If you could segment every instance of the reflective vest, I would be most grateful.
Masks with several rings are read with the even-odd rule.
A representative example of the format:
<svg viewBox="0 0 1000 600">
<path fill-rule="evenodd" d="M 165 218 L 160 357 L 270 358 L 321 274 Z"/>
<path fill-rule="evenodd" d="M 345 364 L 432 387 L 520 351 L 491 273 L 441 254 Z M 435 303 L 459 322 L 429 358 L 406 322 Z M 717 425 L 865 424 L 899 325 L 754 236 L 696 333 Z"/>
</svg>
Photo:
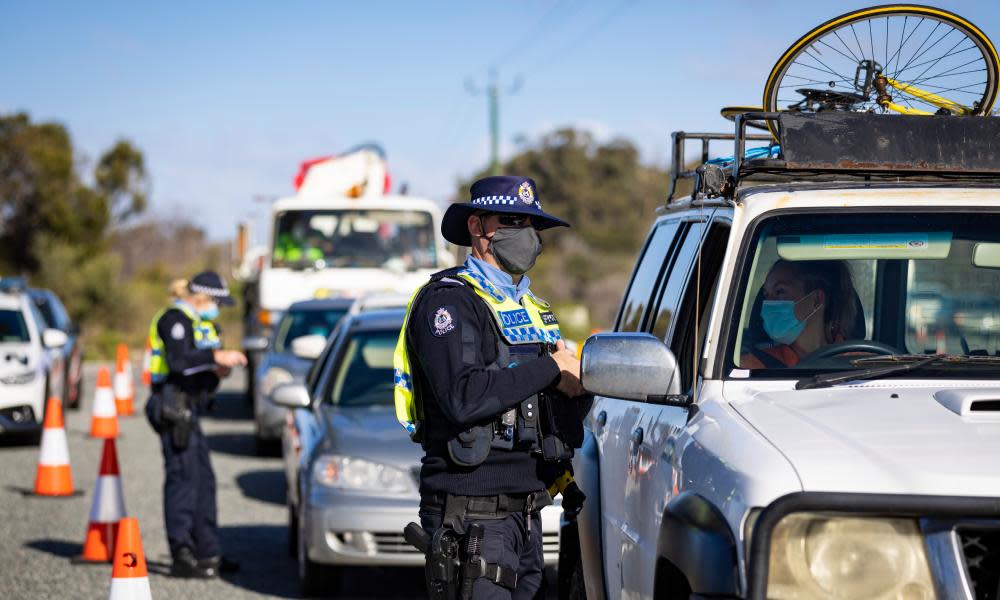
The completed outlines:
<svg viewBox="0 0 1000 600">
<path fill-rule="evenodd" d="M 448 276 L 433 278 L 430 283 L 438 281 L 448 281 L 470 285 L 486 305 L 493 318 L 502 342 L 508 346 L 554 344 L 561 339 L 560 329 L 548 303 L 528 292 L 522 298 L 522 304 L 507 297 L 485 278 L 468 270 L 463 269 L 455 272 L 454 278 Z M 407 326 L 414 301 L 427 286 L 426 285 L 414 292 L 409 301 L 406 315 L 394 354 L 394 399 L 397 419 L 415 441 L 420 441 L 423 412 L 420 399 L 415 396 L 412 378 L 412 371 L 406 339 Z M 443 274 L 448 274 L 454 271 L 447 271 Z"/>
<path fill-rule="evenodd" d="M 165 355 L 165 345 L 159 334 L 157 326 L 159 321 L 166 312 L 171 309 L 178 309 L 191 320 L 194 336 L 195 346 L 200 349 L 215 349 L 221 347 L 221 342 L 214 324 L 210 321 L 203 321 L 192 308 L 183 302 L 177 302 L 170 306 L 160 310 L 153 318 L 149 329 L 148 340 L 150 351 L 149 371 L 152 384 L 161 383 L 166 380 L 169 370 Z"/>
</svg>

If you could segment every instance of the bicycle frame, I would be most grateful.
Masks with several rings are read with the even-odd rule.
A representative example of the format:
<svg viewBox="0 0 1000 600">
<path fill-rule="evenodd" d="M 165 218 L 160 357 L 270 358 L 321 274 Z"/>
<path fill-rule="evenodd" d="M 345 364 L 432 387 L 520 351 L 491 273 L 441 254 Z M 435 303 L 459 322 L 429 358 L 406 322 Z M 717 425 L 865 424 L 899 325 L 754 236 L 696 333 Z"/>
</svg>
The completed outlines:
<svg viewBox="0 0 1000 600">
<path fill-rule="evenodd" d="M 880 74 L 875 79 L 875 86 L 879 93 L 877 100 L 880 106 L 886 109 L 903 114 L 918 115 L 931 115 L 935 113 L 907 107 L 892 101 L 890 96 L 885 91 L 886 85 L 902 92 L 905 92 L 928 103 L 948 111 L 954 115 L 973 115 L 973 109 L 962 105 L 907 83 L 898 81 Z"/>
</svg>

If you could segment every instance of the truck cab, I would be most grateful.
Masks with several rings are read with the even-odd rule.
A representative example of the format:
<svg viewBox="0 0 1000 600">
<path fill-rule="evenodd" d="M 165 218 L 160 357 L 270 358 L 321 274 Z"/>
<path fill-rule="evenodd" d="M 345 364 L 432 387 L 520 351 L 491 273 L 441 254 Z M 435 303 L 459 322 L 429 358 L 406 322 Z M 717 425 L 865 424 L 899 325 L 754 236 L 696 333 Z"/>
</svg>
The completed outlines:
<svg viewBox="0 0 1000 600">
<path fill-rule="evenodd" d="M 694 180 L 691 195 L 669 199 L 656 218 L 624 296 L 613 332 L 591 336 L 582 349 L 582 381 L 597 398 L 585 424 L 586 440 L 575 460 L 576 479 L 589 499 L 576 522 L 564 524 L 561 563 L 566 598 L 994 598 L 1000 582 L 1000 473 L 994 464 L 1000 448 L 1000 166 L 994 150 L 1000 123 L 990 118 L 896 117 L 855 113 L 756 113 L 737 117 L 735 134 L 675 134 L 673 181 Z M 748 150 L 747 121 L 771 121 L 779 137 L 756 136 L 762 147 Z M 685 141 L 702 143 L 702 163 L 693 172 L 683 169 Z M 734 143 L 732 158 L 711 159 L 707 149 L 714 139 Z"/>
</svg>

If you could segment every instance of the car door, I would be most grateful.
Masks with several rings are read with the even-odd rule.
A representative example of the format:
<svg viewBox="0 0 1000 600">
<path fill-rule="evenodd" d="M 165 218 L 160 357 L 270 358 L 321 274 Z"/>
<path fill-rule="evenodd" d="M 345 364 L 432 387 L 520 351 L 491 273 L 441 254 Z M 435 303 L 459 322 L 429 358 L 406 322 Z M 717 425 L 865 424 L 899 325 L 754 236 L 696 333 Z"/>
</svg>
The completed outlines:
<svg viewBox="0 0 1000 600">
<path fill-rule="evenodd" d="M 665 506 L 678 492 L 673 464 L 673 443 L 686 424 L 689 416 L 688 407 L 630 401 L 620 438 L 627 443 L 623 468 L 625 475 L 622 519 L 626 526 L 622 547 L 622 596 L 629 598 L 652 598 L 656 566 L 658 535 Z M 704 342 L 707 320 L 728 240 L 729 223 L 721 217 L 711 222 L 691 222 L 686 228 L 683 240 L 672 266 L 661 287 L 650 332 L 667 342 L 677 359 L 681 394 L 692 395 L 696 383 L 696 359 Z"/>
<path fill-rule="evenodd" d="M 623 428 L 622 422 L 625 417 L 626 403 L 619 400 L 597 396 L 595 400 L 589 421 L 596 445 L 599 465 L 602 520 L 601 543 L 606 582 L 612 597 L 616 597 L 621 574 L 621 537 L 623 525 L 622 492 L 625 479 L 620 467 L 622 442 L 616 437 Z M 615 331 L 643 331 L 656 291 L 674 253 L 676 238 L 681 225 L 679 219 L 659 222 L 652 230 L 638 262 L 617 319 Z"/>
</svg>

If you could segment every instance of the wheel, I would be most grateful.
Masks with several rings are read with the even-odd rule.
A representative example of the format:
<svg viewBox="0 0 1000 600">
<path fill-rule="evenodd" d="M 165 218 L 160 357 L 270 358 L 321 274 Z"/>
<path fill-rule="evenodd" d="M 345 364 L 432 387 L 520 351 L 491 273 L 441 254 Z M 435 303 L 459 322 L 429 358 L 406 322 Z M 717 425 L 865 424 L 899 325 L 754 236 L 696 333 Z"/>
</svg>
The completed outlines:
<svg viewBox="0 0 1000 600">
<path fill-rule="evenodd" d="M 301 592 L 303 596 L 309 597 L 320 596 L 333 596 L 338 590 L 339 571 L 334 567 L 309 560 L 305 545 L 306 536 L 304 531 L 308 524 L 304 519 L 298 518 L 297 551 L 298 566 Z"/>
<path fill-rule="evenodd" d="M 582 561 L 580 556 L 578 526 L 574 521 L 563 527 L 560 533 L 559 553 L 557 573 L 557 590 L 559 600 L 586 600 L 586 593 Z"/>
<path fill-rule="evenodd" d="M 297 558 L 298 554 L 299 525 L 294 506 L 288 506 L 288 538 L 287 551 L 290 558 Z"/>
<path fill-rule="evenodd" d="M 769 112 L 791 110 L 807 112 L 834 110 L 920 114 L 989 115 L 997 96 L 1000 60 L 991 41 L 978 27 L 954 13 L 927 6 L 896 4 L 861 9 L 839 16 L 813 29 L 788 48 L 774 66 L 764 87 L 763 110 Z M 776 136 L 776 125 L 769 120 L 768 126 Z"/>
</svg>

